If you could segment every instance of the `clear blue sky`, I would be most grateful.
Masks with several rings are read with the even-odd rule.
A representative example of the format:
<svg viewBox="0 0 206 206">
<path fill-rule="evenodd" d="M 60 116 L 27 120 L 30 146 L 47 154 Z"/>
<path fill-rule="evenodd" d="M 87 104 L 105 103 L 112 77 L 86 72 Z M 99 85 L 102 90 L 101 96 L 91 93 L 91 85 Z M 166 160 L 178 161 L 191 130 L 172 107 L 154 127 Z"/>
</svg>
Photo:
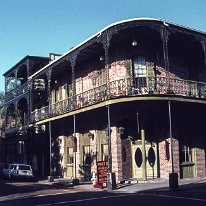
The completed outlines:
<svg viewBox="0 0 206 206">
<path fill-rule="evenodd" d="M 158 18 L 206 32 L 206 0 L 0 0 L 0 91 L 4 91 L 4 79 L 2 75 L 26 55 L 43 56 L 48 56 L 51 52 L 64 54 L 70 48 L 76 45 L 110 24 L 122 20 L 131 18 L 146 17 Z"/>
</svg>

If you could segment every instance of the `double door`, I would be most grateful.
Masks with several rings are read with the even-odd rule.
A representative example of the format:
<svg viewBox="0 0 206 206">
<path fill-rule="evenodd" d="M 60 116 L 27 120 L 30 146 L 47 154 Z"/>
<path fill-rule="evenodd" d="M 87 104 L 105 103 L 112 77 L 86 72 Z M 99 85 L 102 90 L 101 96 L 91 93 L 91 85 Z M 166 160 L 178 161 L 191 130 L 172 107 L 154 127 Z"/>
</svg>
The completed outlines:
<svg viewBox="0 0 206 206">
<path fill-rule="evenodd" d="M 142 179 L 144 175 L 144 172 L 146 173 L 146 177 L 150 179 L 153 178 L 157 178 L 158 176 L 158 171 L 157 167 L 158 163 L 157 154 L 157 147 L 156 143 L 146 142 L 145 145 L 145 151 L 146 157 L 145 159 L 146 163 L 146 167 L 145 172 L 144 170 L 143 163 L 144 165 L 143 158 L 143 148 L 141 142 L 142 141 L 137 141 L 136 144 L 132 145 L 132 155 L 133 177 L 134 178 Z"/>
</svg>

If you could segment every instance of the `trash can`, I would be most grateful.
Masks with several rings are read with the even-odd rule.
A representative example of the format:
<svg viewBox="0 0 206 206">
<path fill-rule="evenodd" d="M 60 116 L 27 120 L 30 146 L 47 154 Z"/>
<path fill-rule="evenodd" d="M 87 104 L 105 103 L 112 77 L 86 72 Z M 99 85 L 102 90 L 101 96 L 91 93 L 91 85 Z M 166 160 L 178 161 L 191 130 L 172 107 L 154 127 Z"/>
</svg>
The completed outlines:
<svg viewBox="0 0 206 206">
<path fill-rule="evenodd" d="M 175 191 L 178 187 L 178 174 L 176 173 L 170 173 L 169 176 L 169 187 L 170 191 Z"/>
</svg>

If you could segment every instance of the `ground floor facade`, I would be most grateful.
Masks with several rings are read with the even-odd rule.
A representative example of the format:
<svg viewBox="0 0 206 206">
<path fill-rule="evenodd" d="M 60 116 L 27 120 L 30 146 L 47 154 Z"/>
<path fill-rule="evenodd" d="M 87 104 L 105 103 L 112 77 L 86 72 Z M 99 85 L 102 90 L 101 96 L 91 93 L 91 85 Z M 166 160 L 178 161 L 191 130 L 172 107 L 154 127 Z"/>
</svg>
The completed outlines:
<svg viewBox="0 0 206 206">
<path fill-rule="evenodd" d="M 146 101 L 133 101 L 117 102 L 112 104 L 94 108 L 77 113 L 70 116 L 66 116 L 37 124 L 32 131 L 30 127 L 30 132 L 25 140 L 18 140 L 18 147 L 19 141 L 24 142 L 24 158 L 22 152 L 19 154 L 17 149 L 15 160 L 21 159 L 23 162 L 31 164 L 35 172 L 39 177 L 56 176 L 65 177 L 73 179 L 83 179 L 90 180 L 93 172 L 97 172 L 97 161 L 108 161 L 110 153 L 108 145 L 110 137 L 111 143 L 112 173 L 115 173 L 116 181 L 120 181 L 132 179 L 139 179 L 144 180 L 156 178 L 161 178 L 168 179 L 171 172 L 177 173 L 179 178 L 206 177 L 206 129 L 204 123 L 204 118 L 206 108 L 203 104 L 199 104 L 190 102 L 172 101 L 162 100 L 156 101 L 152 100 Z M 42 125 L 47 129 L 41 131 Z M 110 130 L 107 129 L 110 124 Z M 107 132 L 110 131 L 110 136 Z"/>
<path fill-rule="evenodd" d="M 46 171 L 41 173 L 49 176 L 51 168 L 53 175 L 70 178 L 91 179 L 91 174 L 97 170 L 97 161 L 108 161 L 109 156 L 108 139 L 108 117 L 110 121 L 111 152 L 112 162 L 112 171 L 115 175 L 117 181 L 132 179 L 136 179 L 169 178 L 169 173 L 176 172 L 179 178 L 183 178 L 204 177 L 206 169 L 206 130 L 204 126 L 204 114 L 205 108 L 203 104 L 198 106 L 194 103 L 170 101 L 170 107 L 167 101 L 141 101 L 137 102 L 127 102 L 114 104 L 109 106 L 109 118 L 108 115 L 108 107 L 106 106 L 83 112 L 55 120 L 50 122 L 50 134 L 39 134 L 39 140 L 44 138 L 47 143 L 42 147 L 36 155 L 39 162 L 41 162 L 38 169 Z M 49 162 L 49 135 L 51 139 L 51 167 L 48 166 Z"/>
</svg>

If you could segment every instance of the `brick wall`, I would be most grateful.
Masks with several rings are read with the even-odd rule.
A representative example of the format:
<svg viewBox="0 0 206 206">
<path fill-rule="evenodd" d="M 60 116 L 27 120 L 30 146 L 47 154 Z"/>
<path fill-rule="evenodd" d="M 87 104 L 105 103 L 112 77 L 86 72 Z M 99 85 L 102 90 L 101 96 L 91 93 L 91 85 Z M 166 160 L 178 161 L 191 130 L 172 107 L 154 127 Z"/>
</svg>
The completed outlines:
<svg viewBox="0 0 206 206">
<path fill-rule="evenodd" d="M 116 176 L 116 180 L 119 181 L 127 179 L 132 177 L 132 164 L 131 145 L 130 140 L 126 139 L 122 139 L 121 140 L 120 135 L 118 132 L 118 127 L 112 127 L 111 140 L 112 159 L 112 172 L 114 172 Z M 125 159 L 123 159 L 123 156 L 122 156 L 124 152 L 125 152 Z M 122 151 L 124 146 L 125 150 L 125 151 Z"/>
<path fill-rule="evenodd" d="M 65 156 L 66 154 L 64 150 L 65 150 L 65 138 L 67 137 L 63 136 L 59 136 L 58 139 L 59 137 L 59 145 L 60 149 L 59 150 L 61 158 L 59 163 L 61 168 L 62 168 L 62 174 L 59 175 L 62 175 L 64 178 L 66 175 L 65 165 L 66 159 L 65 159 L 66 157 Z"/>
<path fill-rule="evenodd" d="M 204 177 L 205 175 L 205 150 L 200 148 L 196 148 L 195 156 L 196 162 L 196 176 L 199 177 Z"/>
<path fill-rule="evenodd" d="M 159 142 L 159 154 L 160 172 L 160 177 L 163 178 L 169 178 L 169 173 L 173 172 L 172 171 L 172 167 L 171 150 L 171 144 L 170 139 L 166 139 L 166 141 L 165 140 Z M 179 142 L 177 139 L 173 138 L 173 156 L 174 172 L 177 172 L 179 176 L 180 173 L 180 169 L 179 166 L 180 165 L 179 158 Z M 166 149 L 166 142 L 167 141 L 169 148 Z M 168 150 L 170 152 L 167 154 Z"/>
<path fill-rule="evenodd" d="M 76 79 L 76 94 L 80 94 L 81 93 L 97 87 L 99 86 L 99 74 L 98 70 L 93 70 L 95 71 L 90 72 L 85 76 L 80 77 Z M 110 82 L 122 79 L 127 78 L 129 77 L 129 73 L 127 70 L 127 61 L 129 60 L 120 60 L 122 61 L 117 61 L 112 63 L 109 68 L 109 74 Z M 102 71 L 104 70 L 106 69 L 102 69 Z"/>
<path fill-rule="evenodd" d="M 132 156 L 131 145 L 131 141 L 128 139 L 124 139 L 121 141 L 122 145 L 123 146 L 124 146 L 126 150 L 126 157 L 125 161 L 122 161 L 122 180 L 126 180 L 132 177 Z"/>
<path fill-rule="evenodd" d="M 122 175 L 121 172 L 122 170 L 121 161 L 122 163 L 121 158 L 121 143 L 118 132 L 118 128 L 116 127 L 111 127 L 111 144 L 112 160 L 112 172 L 114 172 L 116 176 L 117 181 Z"/>
</svg>

